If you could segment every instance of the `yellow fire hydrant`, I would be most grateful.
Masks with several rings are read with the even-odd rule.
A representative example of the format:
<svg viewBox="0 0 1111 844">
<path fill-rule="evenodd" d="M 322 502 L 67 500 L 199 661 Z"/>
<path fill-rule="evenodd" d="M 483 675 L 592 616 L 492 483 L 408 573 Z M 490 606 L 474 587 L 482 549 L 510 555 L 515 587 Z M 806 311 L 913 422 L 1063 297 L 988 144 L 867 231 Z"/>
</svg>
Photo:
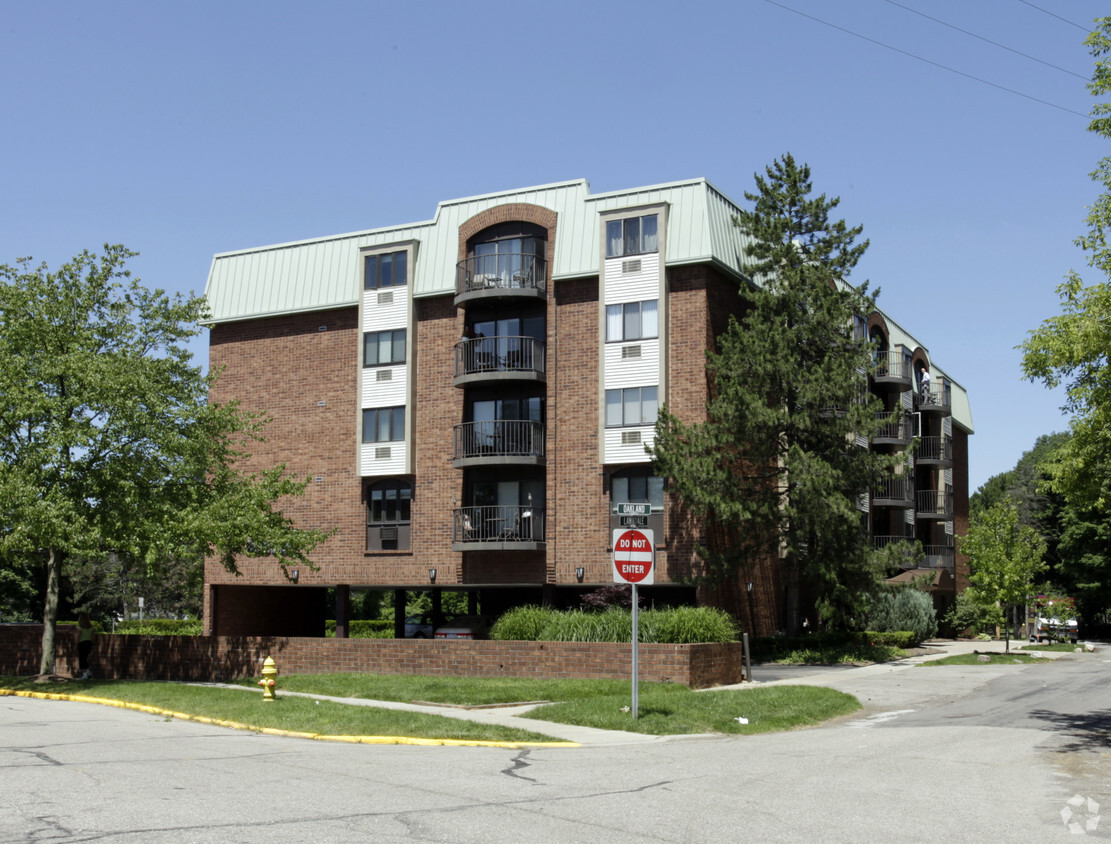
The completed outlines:
<svg viewBox="0 0 1111 844">
<path fill-rule="evenodd" d="M 275 700 L 276 680 L 278 673 L 275 662 L 272 657 L 268 656 L 265 660 L 261 672 L 263 676 L 258 683 L 262 688 L 264 696 L 262 701 L 267 702 Z"/>
</svg>

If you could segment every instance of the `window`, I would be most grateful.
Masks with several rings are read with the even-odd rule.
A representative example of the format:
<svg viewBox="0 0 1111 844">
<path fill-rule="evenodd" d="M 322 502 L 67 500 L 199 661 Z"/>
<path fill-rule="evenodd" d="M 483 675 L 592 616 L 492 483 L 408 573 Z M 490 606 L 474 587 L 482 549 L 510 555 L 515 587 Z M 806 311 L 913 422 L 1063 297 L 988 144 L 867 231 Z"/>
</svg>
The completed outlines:
<svg viewBox="0 0 1111 844">
<path fill-rule="evenodd" d="M 606 427 L 614 427 L 640 425 L 654 425 L 657 417 L 658 399 L 658 386 L 605 390 L 606 413 Z"/>
<path fill-rule="evenodd" d="M 606 221 L 606 257 L 610 258 L 654 252 L 658 251 L 657 214 Z"/>
<path fill-rule="evenodd" d="M 409 548 L 409 528 L 411 517 L 412 486 L 409 482 L 397 479 L 387 479 L 374 484 L 368 488 L 366 514 L 367 522 L 367 550 L 405 550 Z"/>
<path fill-rule="evenodd" d="M 364 283 L 364 288 L 368 290 L 389 287 L 404 286 L 407 282 L 407 254 L 404 250 L 399 252 L 366 256 L 365 260 Z"/>
<path fill-rule="evenodd" d="M 363 426 L 362 443 L 369 443 L 396 441 L 403 440 L 405 436 L 405 407 L 398 407 L 367 409 L 363 410 Z"/>
<path fill-rule="evenodd" d="M 658 338 L 658 300 L 648 300 L 641 302 L 636 302 L 610 305 L 606 305 L 606 342 L 614 342 Z"/>
<path fill-rule="evenodd" d="M 651 512 L 662 512 L 664 507 L 664 482 L 662 478 L 653 475 L 646 469 L 632 469 L 616 473 L 611 480 L 611 512 L 616 513 L 618 504 L 635 503 L 649 503 Z"/>
<path fill-rule="evenodd" d="M 364 334 L 364 366 L 368 367 L 380 365 L 404 363 L 406 358 L 405 346 L 406 334 L 406 329 L 388 331 L 374 332 Z"/>
</svg>

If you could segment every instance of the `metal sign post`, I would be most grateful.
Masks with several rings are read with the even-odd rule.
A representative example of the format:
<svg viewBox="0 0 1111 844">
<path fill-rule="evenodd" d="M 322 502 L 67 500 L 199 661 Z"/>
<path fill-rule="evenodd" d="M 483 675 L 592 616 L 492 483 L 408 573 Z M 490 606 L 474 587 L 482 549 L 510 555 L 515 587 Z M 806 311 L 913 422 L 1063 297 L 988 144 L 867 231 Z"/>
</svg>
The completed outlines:
<svg viewBox="0 0 1111 844">
<path fill-rule="evenodd" d="M 632 713 L 634 720 L 639 717 L 639 607 L 638 584 L 654 584 L 654 535 L 652 530 L 618 528 L 613 531 L 613 575 L 615 583 L 630 583 L 632 588 Z M 634 513 L 619 509 L 622 518 L 628 517 L 635 518 L 641 515 L 640 511 Z M 643 507 L 645 519 L 648 505 L 619 505 L 619 508 Z"/>
<path fill-rule="evenodd" d="M 638 719 L 639 707 L 639 670 L 638 647 L 639 638 L 638 629 L 638 622 L 639 606 L 637 586 L 635 581 L 632 585 L 632 705 L 632 716 L 634 720 Z"/>
</svg>

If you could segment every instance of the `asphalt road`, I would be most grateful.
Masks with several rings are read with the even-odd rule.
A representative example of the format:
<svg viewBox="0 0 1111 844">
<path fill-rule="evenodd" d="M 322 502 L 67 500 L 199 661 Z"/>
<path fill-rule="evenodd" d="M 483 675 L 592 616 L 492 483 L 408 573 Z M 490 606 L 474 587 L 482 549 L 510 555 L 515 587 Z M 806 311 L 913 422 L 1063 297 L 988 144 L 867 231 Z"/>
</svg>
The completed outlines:
<svg viewBox="0 0 1111 844">
<path fill-rule="evenodd" d="M 346 745 L 250 734 L 94 705 L 0 697 L 0 842 L 75 841 L 314 841 L 453 842 L 954 841 L 1043 841 L 1111 838 L 1111 740 L 1107 690 L 1111 661 L 1096 653 L 1040 665 L 917 668 L 909 664 L 809 673 L 804 681 L 851 691 L 866 705 L 862 712 L 817 729 L 737 738 L 711 737 L 600 744 L 574 749 L 506 749 Z"/>
</svg>

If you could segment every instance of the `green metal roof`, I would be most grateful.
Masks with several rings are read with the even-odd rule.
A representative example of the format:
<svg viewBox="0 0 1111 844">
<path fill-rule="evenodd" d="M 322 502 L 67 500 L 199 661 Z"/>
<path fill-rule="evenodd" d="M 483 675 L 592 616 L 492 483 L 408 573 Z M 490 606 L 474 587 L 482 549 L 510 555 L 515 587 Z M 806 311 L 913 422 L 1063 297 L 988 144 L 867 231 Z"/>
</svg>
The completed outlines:
<svg viewBox="0 0 1111 844">
<path fill-rule="evenodd" d="M 590 195 L 586 180 L 563 182 L 440 202 L 432 220 L 222 253 L 214 256 L 205 291 L 212 314 L 210 324 L 357 305 L 361 289 L 359 253 L 361 249 L 416 242 L 416 258 L 411 269 L 414 298 L 454 294 L 460 223 L 487 209 L 510 203 L 529 203 L 554 210 L 558 216 L 556 243 L 551 254 L 553 279 L 598 275 L 601 250 L 600 215 L 610 211 L 667 204 L 666 264 L 713 263 L 725 272 L 743 276 L 744 250 L 748 239 L 732 222 L 739 208 L 704 178 Z M 966 391 L 935 364 L 933 370 L 951 381 L 953 421 L 971 433 L 973 424 Z M 891 342 L 914 348 L 922 345 L 890 318 Z"/>
</svg>

